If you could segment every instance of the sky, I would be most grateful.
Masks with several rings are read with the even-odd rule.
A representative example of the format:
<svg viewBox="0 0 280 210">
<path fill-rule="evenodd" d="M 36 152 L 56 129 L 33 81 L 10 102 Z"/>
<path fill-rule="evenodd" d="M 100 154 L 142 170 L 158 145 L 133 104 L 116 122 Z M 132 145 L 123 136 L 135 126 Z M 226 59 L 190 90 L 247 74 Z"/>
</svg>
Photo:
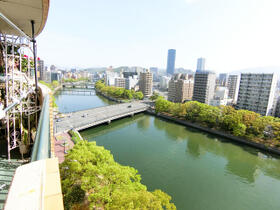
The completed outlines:
<svg viewBox="0 0 280 210">
<path fill-rule="evenodd" d="M 241 69 L 271 66 L 280 66 L 280 0 L 274 0 L 82 0 L 78 1 L 72 0 L 50 0 L 50 8 L 47 23 L 42 33 L 37 37 L 38 49 L 38 55 L 48 65 L 53 64 L 57 66 L 69 68 L 74 67 L 96 67 L 141 66 L 146 68 L 153 67 L 166 68 L 167 62 L 167 49 L 176 49 L 176 68 L 196 69 L 197 58 L 202 57 L 206 58 L 206 68 L 218 72 L 229 72 Z"/>
</svg>

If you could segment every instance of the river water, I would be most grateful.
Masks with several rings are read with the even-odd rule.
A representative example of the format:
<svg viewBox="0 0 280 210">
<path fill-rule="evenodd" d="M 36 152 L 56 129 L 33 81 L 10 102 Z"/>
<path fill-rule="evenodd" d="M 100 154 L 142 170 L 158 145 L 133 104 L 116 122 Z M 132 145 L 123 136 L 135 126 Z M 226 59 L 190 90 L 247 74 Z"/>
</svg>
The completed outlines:
<svg viewBox="0 0 280 210">
<path fill-rule="evenodd" d="M 128 165 L 137 169 L 141 175 L 143 184 L 147 185 L 149 190 L 160 189 L 172 196 L 174 202 L 178 209 L 199 210 L 280 210 L 280 159 L 263 153 L 256 149 L 241 145 L 234 144 L 228 140 L 152 116 L 144 114 L 115 121 L 108 125 L 103 125 L 81 132 L 82 136 L 89 141 L 96 141 L 98 145 L 103 146 L 112 152 L 116 161 L 124 165 Z M 56 102 L 62 112 L 76 111 L 81 109 L 107 105 L 108 101 L 98 96 L 81 96 L 59 95 Z"/>
</svg>

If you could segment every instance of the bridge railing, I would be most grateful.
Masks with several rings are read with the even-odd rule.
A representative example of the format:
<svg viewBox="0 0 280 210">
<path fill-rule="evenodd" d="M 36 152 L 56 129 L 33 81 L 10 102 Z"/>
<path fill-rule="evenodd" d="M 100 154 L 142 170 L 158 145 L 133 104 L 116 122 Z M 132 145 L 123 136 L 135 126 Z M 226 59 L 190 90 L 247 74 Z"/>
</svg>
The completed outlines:
<svg viewBox="0 0 280 210">
<path fill-rule="evenodd" d="M 32 152 L 31 161 L 31 162 L 39 160 L 46 159 L 51 157 L 51 151 L 50 132 L 50 124 L 49 105 L 49 99 L 50 101 L 49 95 L 46 95 L 44 99 L 43 105 L 41 111 L 38 125 L 36 134 L 35 141 Z"/>
</svg>

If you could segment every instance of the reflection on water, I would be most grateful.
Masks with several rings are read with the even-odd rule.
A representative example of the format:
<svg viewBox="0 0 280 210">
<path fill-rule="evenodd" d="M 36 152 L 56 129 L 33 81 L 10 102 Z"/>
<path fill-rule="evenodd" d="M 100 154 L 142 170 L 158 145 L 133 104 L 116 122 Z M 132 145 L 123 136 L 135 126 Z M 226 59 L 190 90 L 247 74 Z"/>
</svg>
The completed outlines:
<svg viewBox="0 0 280 210">
<path fill-rule="evenodd" d="M 200 146 L 198 142 L 198 141 L 189 140 L 188 139 L 187 144 L 186 152 L 189 152 L 191 156 L 192 155 L 195 158 L 199 158 L 201 153 L 200 150 Z"/>
<path fill-rule="evenodd" d="M 56 104 L 57 104 L 61 113 L 65 113 L 83 110 L 98 107 L 104 106 L 112 104 L 115 104 L 115 102 L 110 101 L 107 99 L 103 97 L 93 94 L 94 95 L 89 95 L 87 96 L 82 93 L 77 93 L 77 95 L 72 95 L 62 94 L 63 90 L 58 92 L 55 96 L 56 100 Z M 83 89 L 74 89 L 77 90 L 85 90 Z"/>
<path fill-rule="evenodd" d="M 181 141 L 183 140 L 187 142 L 186 147 L 186 153 L 190 154 L 193 158 L 198 158 L 207 152 L 226 158 L 227 162 L 226 167 L 226 173 L 230 173 L 238 176 L 245 181 L 252 184 L 255 180 L 255 178 L 259 173 L 261 171 L 266 174 L 280 180 L 280 161 L 272 156 L 263 153 L 257 149 L 250 147 L 242 145 L 236 145 L 228 140 L 206 133 L 200 131 L 196 129 L 189 128 L 176 124 L 170 124 L 166 126 L 161 122 L 169 122 L 155 117 L 154 122 L 155 127 L 160 130 L 164 130 L 165 134 L 170 140 Z M 233 151 L 232 147 L 236 148 Z M 203 133 L 205 135 L 200 135 Z M 190 131 L 192 132 L 185 132 Z"/>
<path fill-rule="evenodd" d="M 145 117 L 142 117 L 140 121 L 139 119 L 137 122 L 137 125 L 138 129 L 143 130 L 147 130 L 150 126 L 150 119 Z"/>
</svg>

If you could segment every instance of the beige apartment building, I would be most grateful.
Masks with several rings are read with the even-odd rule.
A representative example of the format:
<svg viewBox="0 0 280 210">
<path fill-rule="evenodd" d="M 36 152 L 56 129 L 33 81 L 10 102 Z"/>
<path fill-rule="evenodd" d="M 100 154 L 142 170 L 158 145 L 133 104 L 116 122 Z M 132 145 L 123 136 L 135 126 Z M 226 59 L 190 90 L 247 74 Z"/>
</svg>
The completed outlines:
<svg viewBox="0 0 280 210">
<path fill-rule="evenodd" d="M 181 103 L 187 100 L 192 100 L 194 83 L 194 79 L 193 75 L 185 74 L 177 74 L 173 76 L 169 82 L 168 95 L 168 100 L 172 102 Z"/>
<path fill-rule="evenodd" d="M 115 78 L 115 85 L 116 87 L 125 88 L 125 78 Z"/>
<path fill-rule="evenodd" d="M 140 72 L 139 85 L 139 89 L 143 94 L 146 98 L 146 96 L 151 96 L 152 94 L 153 77 L 153 74 L 147 69 L 142 72 Z"/>
</svg>

